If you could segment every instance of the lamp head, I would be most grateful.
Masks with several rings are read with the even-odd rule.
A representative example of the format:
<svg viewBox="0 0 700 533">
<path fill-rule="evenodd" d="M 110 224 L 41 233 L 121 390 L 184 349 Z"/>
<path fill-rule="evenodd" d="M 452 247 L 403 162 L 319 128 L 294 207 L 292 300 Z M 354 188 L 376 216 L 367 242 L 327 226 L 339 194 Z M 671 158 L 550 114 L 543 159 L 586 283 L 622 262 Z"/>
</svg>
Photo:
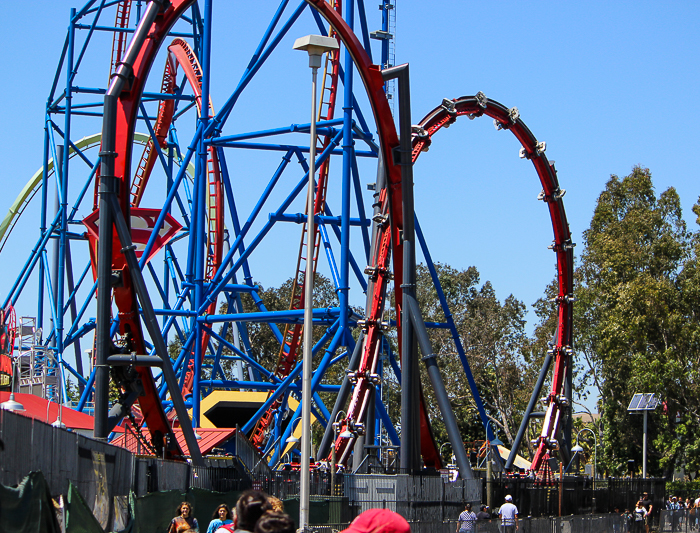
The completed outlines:
<svg viewBox="0 0 700 533">
<path fill-rule="evenodd" d="M 309 55 L 309 66 L 312 68 L 319 68 L 321 65 L 321 57 L 324 53 L 340 48 L 335 38 L 318 35 L 307 35 L 307 36 L 296 39 L 292 49 L 307 51 Z"/>
<path fill-rule="evenodd" d="M 20 402 L 16 401 L 14 396 L 14 392 L 11 392 L 9 399 L 7 401 L 0 403 L 0 409 L 4 410 L 15 411 L 25 411 L 24 406 Z"/>
</svg>

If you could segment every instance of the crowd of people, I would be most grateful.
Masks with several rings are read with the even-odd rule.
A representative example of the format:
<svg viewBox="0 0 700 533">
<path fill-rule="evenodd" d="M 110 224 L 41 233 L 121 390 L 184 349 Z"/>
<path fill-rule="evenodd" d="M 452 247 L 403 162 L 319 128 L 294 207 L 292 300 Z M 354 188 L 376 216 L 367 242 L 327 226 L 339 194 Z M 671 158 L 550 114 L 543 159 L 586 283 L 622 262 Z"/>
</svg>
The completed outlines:
<svg viewBox="0 0 700 533">
<path fill-rule="evenodd" d="M 232 510 L 225 502 L 216 508 L 205 533 L 296 533 L 294 521 L 284 511 L 283 503 L 277 498 L 256 490 L 249 490 L 242 494 Z M 473 512 L 471 503 L 467 503 L 459 517 L 456 533 L 468 533 L 478 531 L 476 523 L 497 518 L 500 532 L 505 533 L 515 533 L 518 529 L 518 509 L 508 494 L 497 512 L 493 514 L 487 505 L 481 505 L 478 512 Z M 371 509 L 359 515 L 343 533 L 410 533 L 410 526 L 403 517 L 387 509 Z M 614 512 L 624 518 L 621 526 L 615 526 L 615 531 L 622 533 L 648 533 L 655 504 L 645 491 L 632 509 L 625 509 L 622 514 L 617 507 Z M 694 500 L 670 495 L 664 506 L 668 517 L 677 526 L 684 520 L 689 520 L 692 525 L 700 525 L 700 497 Z M 185 501 L 179 505 L 176 516 L 172 519 L 167 533 L 199 533 L 199 525 L 193 514 L 193 506 Z"/>
<path fill-rule="evenodd" d="M 250 490 L 243 493 L 237 502 L 233 510 L 225 503 L 218 506 L 215 510 L 207 529 L 206 533 L 295 533 L 294 521 L 284 511 L 282 502 L 278 499 L 256 490 Z M 188 502 L 183 502 L 178 506 L 177 515 L 171 521 L 167 533 L 199 533 L 200 529 L 197 520 L 193 515 L 193 506 Z"/>
<path fill-rule="evenodd" d="M 225 504 L 219 505 L 214 512 L 206 533 L 296 533 L 295 524 L 289 515 L 285 513 L 282 501 L 257 490 L 248 490 L 241 495 L 233 509 Z M 341 533 L 410 533 L 410 527 L 407 521 L 398 514 L 387 509 L 370 509 L 357 516 L 350 526 Z M 193 506 L 188 502 L 182 502 L 177 509 L 177 515 L 171 520 L 167 533 L 200 533 L 199 524 L 193 514 Z"/>
<path fill-rule="evenodd" d="M 689 498 L 685 499 L 681 496 L 670 495 L 666 501 L 665 506 L 667 511 L 666 515 L 666 519 L 670 524 L 672 530 L 679 530 L 685 525 L 685 521 L 688 520 L 688 525 L 693 529 L 700 530 L 700 497 L 695 499 Z"/>
<path fill-rule="evenodd" d="M 467 503 L 463 512 L 459 515 L 457 533 L 468 533 L 476 531 L 476 523 L 482 521 L 491 520 L 492 516 L 487 505 L 481 505 L 478 513 L 473 513 L 471 503 Z M 512 495 L 506 495 L 504 504 L 498 509 L 499 528 L 502 533 L 514 533 L 518 528 L 518 508 L 513 503 Z"/>
</svg>

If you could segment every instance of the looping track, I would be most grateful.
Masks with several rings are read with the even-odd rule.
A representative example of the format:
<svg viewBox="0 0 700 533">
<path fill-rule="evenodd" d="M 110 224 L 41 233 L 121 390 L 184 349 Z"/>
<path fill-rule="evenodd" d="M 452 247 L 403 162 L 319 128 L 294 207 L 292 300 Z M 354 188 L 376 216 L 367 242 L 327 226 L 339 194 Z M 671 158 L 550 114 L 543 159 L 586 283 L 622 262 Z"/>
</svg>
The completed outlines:
<svg viewBox="0 0 700 533">
<path fill-rule="evenodd" d="M 573 263 L 573 245 L 563 202 L 564 191 L 560 188 L 554 164 L 549 162 L 544 153 L 545 145 L 539 142 L 520 118 L 517 108 L 507 108 L 498 102 L 487 98 L 482 92 L 474 96 L 466 96 L 451 100 L 445 100 L 425 117 L 414 130 L 412 155 L 413 161 L 431 145 L 433 135 L 443 127 L 452 124 L 459 116 L 466 116 L 471 119 L 484 115 L 491 117 L 498 129 L 509 130 L 522 145 L 521 156 L 532 161 L 543 188 L 538 198 L 546 202 L 550 215 L 554 236 L 553 250 L 557 258 L 558 294 L 556 300 L 558 308 L 556 337 L 553 348 L 555 363 L 551 389 L 548 398 L 548 407 L 532 464 L 532 469 L 536 471 L 550 448 L 556 445 L 556 436 L 562 420 L 562 411 L 567 409 L 564 391 L 565 375 L 571 371 L 572 343 Z"/>
<path fill-rule="evenodd" d="M 543 189 L 539 197 L 547 203 L 554 234 L 553 249 L 557 255 L 558 293 L 558 325 L 556 342 L 553 348 L 555 355 L 555 367 L 551 391 L 548 397 L 548 408 L 532 466 L 536 470 L 555 440 L 561 420 L 564 392 L 564 378 L 571 360 L 573 283 L 573 247 L 556 172 L 544 154 L 544 144 L 539 142 L 520 118 L 516 108 L 508 108 L 478 92 L 476 96 L 468 96 L 447 100 L 430 112 L 413 129 L 412 148 L 412 162 L 416 161 L 419 155 L 429 147 L 434 133 L 456 121 L 457 117 L 466 116 L 472 119 L 485 115 L 493 118 L 498 129 L 510 130 L 524 148 L 520 156 L 531 160 L 539 176 Z M 382 207 L 379 218 L 377 245 L 369 269 L 373 295 L 364 326 L 366 334 L 361 364 L 353 376 L 356 384 L 346 419 L 342 421 L 342 428 L 352 428 L 356 423 L 365 419 L 373 378 L 376 374 L 381 326 L 381 318 L 385 304 L 387 283 L 390 277 L 389 269 L 391 217 L 387 217 L 388 206 L 386 190 L 379 196 Z M 341 463 L 347 460 L 353 439 L 337 437 L 335 444 Z M 423 449 L 424 461 L 431 448 L 425 444 L 427 419 L 422 416 Z M 395 285 L 400 287 L 401 279 L 398 273 L 395 277 Z M 400 194 L 393 186 L 392 194 Z"/>
</svg>

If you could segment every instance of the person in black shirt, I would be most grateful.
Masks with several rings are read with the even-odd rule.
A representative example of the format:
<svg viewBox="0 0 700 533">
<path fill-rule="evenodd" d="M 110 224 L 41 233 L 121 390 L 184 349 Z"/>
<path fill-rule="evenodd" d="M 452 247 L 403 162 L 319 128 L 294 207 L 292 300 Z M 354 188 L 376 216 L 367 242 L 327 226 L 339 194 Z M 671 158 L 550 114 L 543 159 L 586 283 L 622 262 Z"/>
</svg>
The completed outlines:
<svg viewBox="0 0 700 533">
<path fill-rule="evenodd" d="M 491 519 L 491 515 L 488 511 L 488 506 L 484 505 L 480 505 L 480 511 L 476 514 L 477 520 L 478 521 L 486 520 L 490 520 Z"/>
<path fill-rule="evenodd" d="M 653 501 L 650 498 L 647 492 L 643 492 L 641 499 L 642 505 L 645 509 L 647 513 L 645 517 L 645 533 L 649 533 L 649 529 L 652 522 Z"/>
</svg>

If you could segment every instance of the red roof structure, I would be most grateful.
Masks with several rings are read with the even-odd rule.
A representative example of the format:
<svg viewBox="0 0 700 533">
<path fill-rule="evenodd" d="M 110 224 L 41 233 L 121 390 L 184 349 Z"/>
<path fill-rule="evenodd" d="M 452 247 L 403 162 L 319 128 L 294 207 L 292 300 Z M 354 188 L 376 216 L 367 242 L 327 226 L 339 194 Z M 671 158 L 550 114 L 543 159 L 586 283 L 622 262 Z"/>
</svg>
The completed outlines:
<svg viewBox="0 0 700 533">
<path fill-rule="evenodd" d="M 58 404 L 32 394 L 16 393 L 14 395 L 16 401 L 23 405 L 25 411 L 14 411 L 18 414 L 50 424 L 54 423 L 58 418 L 60 409 L 61 420 L 65 426 L 69 429 L 80 431 L 81 433 L 92 432 L 94 428 L 94 418 L 86 414 Z M 0 403 L 9 400 L 10 392 L 0 392 Z"/>
<path fill-rule="evenodd" d="M 220 446 L 230 439 L 236 432 L 236 428 L 196 428 L 196 434 L 201 438 L 197 440 L 202 455 L 209 454 L 213 448 Z M 121 427 L 115 428 L 115 432 L 122 433 L 112 440 L 111 444 L 122 447 L 137 455 L 152 455 L 151 451 L 143 445 L 129 425 L 128 431 Z M 188 448 L 181 428 L 174 428 L 173 430 L 181 450 L 188 455 Z M 142 428 L 141 432 L 150 442 L 150 434 L 148 428 Z"/>
</svg>

